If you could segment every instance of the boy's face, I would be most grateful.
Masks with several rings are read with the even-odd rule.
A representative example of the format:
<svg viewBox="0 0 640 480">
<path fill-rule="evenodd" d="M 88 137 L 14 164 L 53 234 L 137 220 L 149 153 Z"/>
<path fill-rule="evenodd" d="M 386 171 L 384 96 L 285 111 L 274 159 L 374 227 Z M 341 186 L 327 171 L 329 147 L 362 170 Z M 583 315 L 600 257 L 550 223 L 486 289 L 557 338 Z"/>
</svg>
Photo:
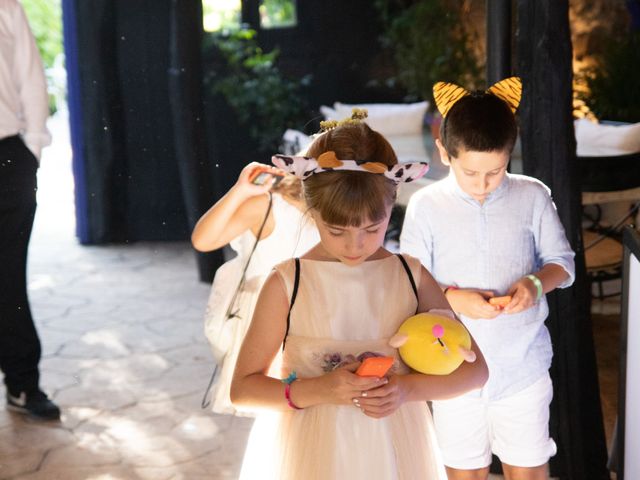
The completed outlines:
<svg viewBox="0 0 640 480">
<path fill-rule="evenodd" d="M 510 156 L 508 151 L 500 151 L 482 152 L 461 150 L 456 158 L 448 155 L 441 142 L 436 140 L 442 163 L 450 167 L 458 184 L 463 191 L 482 204 L 487 196 L 499 187 L 505 176 Z"/>
</svg>

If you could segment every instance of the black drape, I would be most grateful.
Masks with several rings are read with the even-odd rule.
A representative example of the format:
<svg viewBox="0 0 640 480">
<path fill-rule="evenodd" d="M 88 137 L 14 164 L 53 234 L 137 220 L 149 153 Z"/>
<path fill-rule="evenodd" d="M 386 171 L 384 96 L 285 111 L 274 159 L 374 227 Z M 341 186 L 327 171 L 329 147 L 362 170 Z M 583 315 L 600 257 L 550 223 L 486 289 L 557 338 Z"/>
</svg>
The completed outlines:
<svg viewBox="0 0 640 480">
<path fill-rule="evenodd" d="M 210 207 L 215 197 L 207 153 L 206 136 L 202 98 L 202 61 L 201 56 L 202 30 L 202 6 L 200 2 L 186 2 L 178 0 L 172 0 L 170 42 L 169 90 L 172 121 L 175 143 L 176 157 L 189 229 L 192 230 L 200 216 Z M 211 281 L 214 271 L 224 260 L 221 250 L 207 254 L 197 254 L 200 278 L 204 281 Z"/>
<path fill-rule="evenodd" d="M 66 9 L 74 9 L 75 15 L 65 17 L 65 21 L 75 21 L 74 25 L 65 24 L 65 32 L 75 30 L 77 50 L 73 56 L 67 51 L 67 64 L 74 58 L 79 81 L 74 87 L 78 101 L 76 105 L 70 104 L 70 109 L 79 108 L 79 112 L 71 111 L 71 117 L 77 114 L 78 121 L 71 123 L 71 133 L 81 140 L 79 144 L 83 146 L 83 152 L 74 152 L 74 174 L 76 182 L 76 210 L 78 229 L 77 233 L 81 243 L 97 243 L 124 238 L 125 226 L 126 194 L 113 195 L 125 174 L 124 129 L 120 120 L 121 114 L 120 90 L 116 72 L 113 66 L 116 62 L 116 39 L 115 13 L 110 0 L 97 0 L 90 2 L 73 0 L 62 5 Z M 69 71 L 73 66 L 67 65 Z"/>
<path fill-rule="evenodd" d="M 77 215 L 84 215 L 77 223 L 86 226 L 79 234 L 80 242 L 88 244 L 145 240 L 183 240 L 188 238 L 189 230 L 179 178 L 169 100 L 169 39 L 171 7 L 170 0 L 97 0 L 91 1 L 75 0 L 64 4 L 64 8 L 73 8 L 75 15 L 65 15 L 65 21 L 76 21 L 71 29 L 77 33 L 77 55 L 68 57 L 77 61 L 78 77 L 77 91 L 81 113 L 73 117 L 82 119 L 81 124 L 72 124 L 73 134 L 82 137 L 83 152 L 74 152 L 74 167 L 77 197 Z"/>
<path fill-rule="evenodd" d="M 568 13 L 568 0 L 519 0 L 517 43 L 519 73 L 523 80 L 524 91 L 520 111 L 523 165 L 524 172 L 541 180 L 550 187 L 568 238 L 576 254 L 576 281 L 570 289 L 557 290 L 548 296 L 550 312 L 547 322 L 554 348 L 554 358 L 551 371 L 554 387 L 554 399 L 551 406 L 551 434 L 558 445 L 558 453 L 551 461 L 551 474 L 564 479 L 581 480 L 609 478 L 606 466 L 607 457 L 589 307 L 589 294 L 581 232 L 581 201 L 572 117 L 572 55 Z"/>
</svg>

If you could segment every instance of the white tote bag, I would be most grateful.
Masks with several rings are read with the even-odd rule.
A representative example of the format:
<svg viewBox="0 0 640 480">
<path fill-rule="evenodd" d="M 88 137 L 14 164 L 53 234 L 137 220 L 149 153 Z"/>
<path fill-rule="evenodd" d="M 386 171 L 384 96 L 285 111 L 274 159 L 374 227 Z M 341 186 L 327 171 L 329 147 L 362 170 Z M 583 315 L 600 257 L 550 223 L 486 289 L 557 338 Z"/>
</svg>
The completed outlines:
<svg viewBox="0 0 640 480">
<path fill-rule="evenodd" d="M 204 318 L 204 332 L 210 344 L 216 363 L 221 364 L 231 346 L 233 335 L 233 324 L 237 308 L 239 292 L 243 275 L 243 260 L 238 256 L 225 263 L 216 270 Z"/>
</svg>

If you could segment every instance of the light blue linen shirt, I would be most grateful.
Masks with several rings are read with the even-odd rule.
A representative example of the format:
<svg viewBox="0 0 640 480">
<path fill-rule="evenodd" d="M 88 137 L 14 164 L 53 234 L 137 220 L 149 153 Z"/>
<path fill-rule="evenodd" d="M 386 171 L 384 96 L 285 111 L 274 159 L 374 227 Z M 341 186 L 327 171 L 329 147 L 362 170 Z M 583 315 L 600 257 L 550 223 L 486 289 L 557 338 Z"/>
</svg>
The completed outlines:
<svg viewBox="0 0 640 480">
<path fill-rule="evenodd" d="M 488 196 L 482 204 L 461 190 L 452 173 L 447 178 L 421 189 L 412 196 L 409 202 L 400 239 L 400 250 L 418 258 L 440 284 L 493 291 L 497 295 L 504 295 L 515 281 L 549 263 L 560 265 L 569 275 L 559 288 L 569 287 L 574 281 L 574 253 L 569 244 L 547 187 L 540 181 L 523 175 L 507 174 L 499 187 Z M 479 346 L 487 362 L 490 374 L 483 393 L 491 399 L 498 399 L 514 394 L 532 384 L 549 370 L 552 357 L 551 339 L 544 322 L 548 314 L 548 304 L 544 295 L 533 307 L 517 314 L 501 314 L 493 319 L 475 319 L 459 315 Z"/>
</svg>

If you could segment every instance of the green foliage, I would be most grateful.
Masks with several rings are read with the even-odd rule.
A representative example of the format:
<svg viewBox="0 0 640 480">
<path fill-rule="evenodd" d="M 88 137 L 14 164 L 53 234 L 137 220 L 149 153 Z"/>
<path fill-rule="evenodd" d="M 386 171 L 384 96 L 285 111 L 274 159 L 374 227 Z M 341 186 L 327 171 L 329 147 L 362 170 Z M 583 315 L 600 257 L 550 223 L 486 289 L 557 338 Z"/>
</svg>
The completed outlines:
<svg viewBox="0 0 640 480">
<path fill-rule="evenodd" d="M 261 26 L 264 28 L 271 28 L 291 26 L 295 25 L 296 21 L 296 9 L 295 0 L 262 0 L 259 9 L 261 20 Z"/>
<path fill-rule="evenodd" d="M 633 32 L 621 40 L 610 40 L 608 45 L 603 49 L 603 53 L 596 58 L 598 65 L 586 71 L 579 79 L 586 84 L 588 92 L 581 96 L 599 120 L 611 120 L 634 123 L 640 121 L 640 32 Z"/>
<path fill-rule="evenodd" d="M 27 15 L 30 25 L 38 46 L 45 68 L 53 67 L 56 56 L 62 53 L 63 48 L 62 39 L 61 7 L 60 0 L 22 0 L 21 2 Z"/>
<path fill-rule="evenodd" d="M 392 49 L 397 67 L 399 83 L 405 87 L 410 95 L 429 100 L 433 107 L 432 87 L 438 81 L 454 82 L 468 88 L 477 88 L 481 74 L 481 69 L 471 49 L 472 38 L 465 30 L 459 12 L 446 4 L 443 0 L 420 0 L 414 1 L 392 0 L 375 0 L 375 4 L 380 13 L 385 32 L 382 38 L 383 46 Z"/>
<path fill-rule="evenodd" d="M 248 130 L 249 134 L 257 143 L 259 150 L 272 153 L 277 150 L 283 133 L 288 128 L 299 128 L 304 119 L 305 111 L 305 103 L 301 95 L 301 88 L 309 83 L 309 78 L 305 77 L 297 81 L 285 78 L 275 64 L 279 54 L 278 49 L 265 53 L 257 44 L 255 30 L 241 29 L 227 34 L 213 36 L 213 43 L 221 53 L 225 63 L 222 71 L 209 73 L 205 79 L 215 93 L 220 93 L 236 113 L 240 125 Z"/>
</svg>

